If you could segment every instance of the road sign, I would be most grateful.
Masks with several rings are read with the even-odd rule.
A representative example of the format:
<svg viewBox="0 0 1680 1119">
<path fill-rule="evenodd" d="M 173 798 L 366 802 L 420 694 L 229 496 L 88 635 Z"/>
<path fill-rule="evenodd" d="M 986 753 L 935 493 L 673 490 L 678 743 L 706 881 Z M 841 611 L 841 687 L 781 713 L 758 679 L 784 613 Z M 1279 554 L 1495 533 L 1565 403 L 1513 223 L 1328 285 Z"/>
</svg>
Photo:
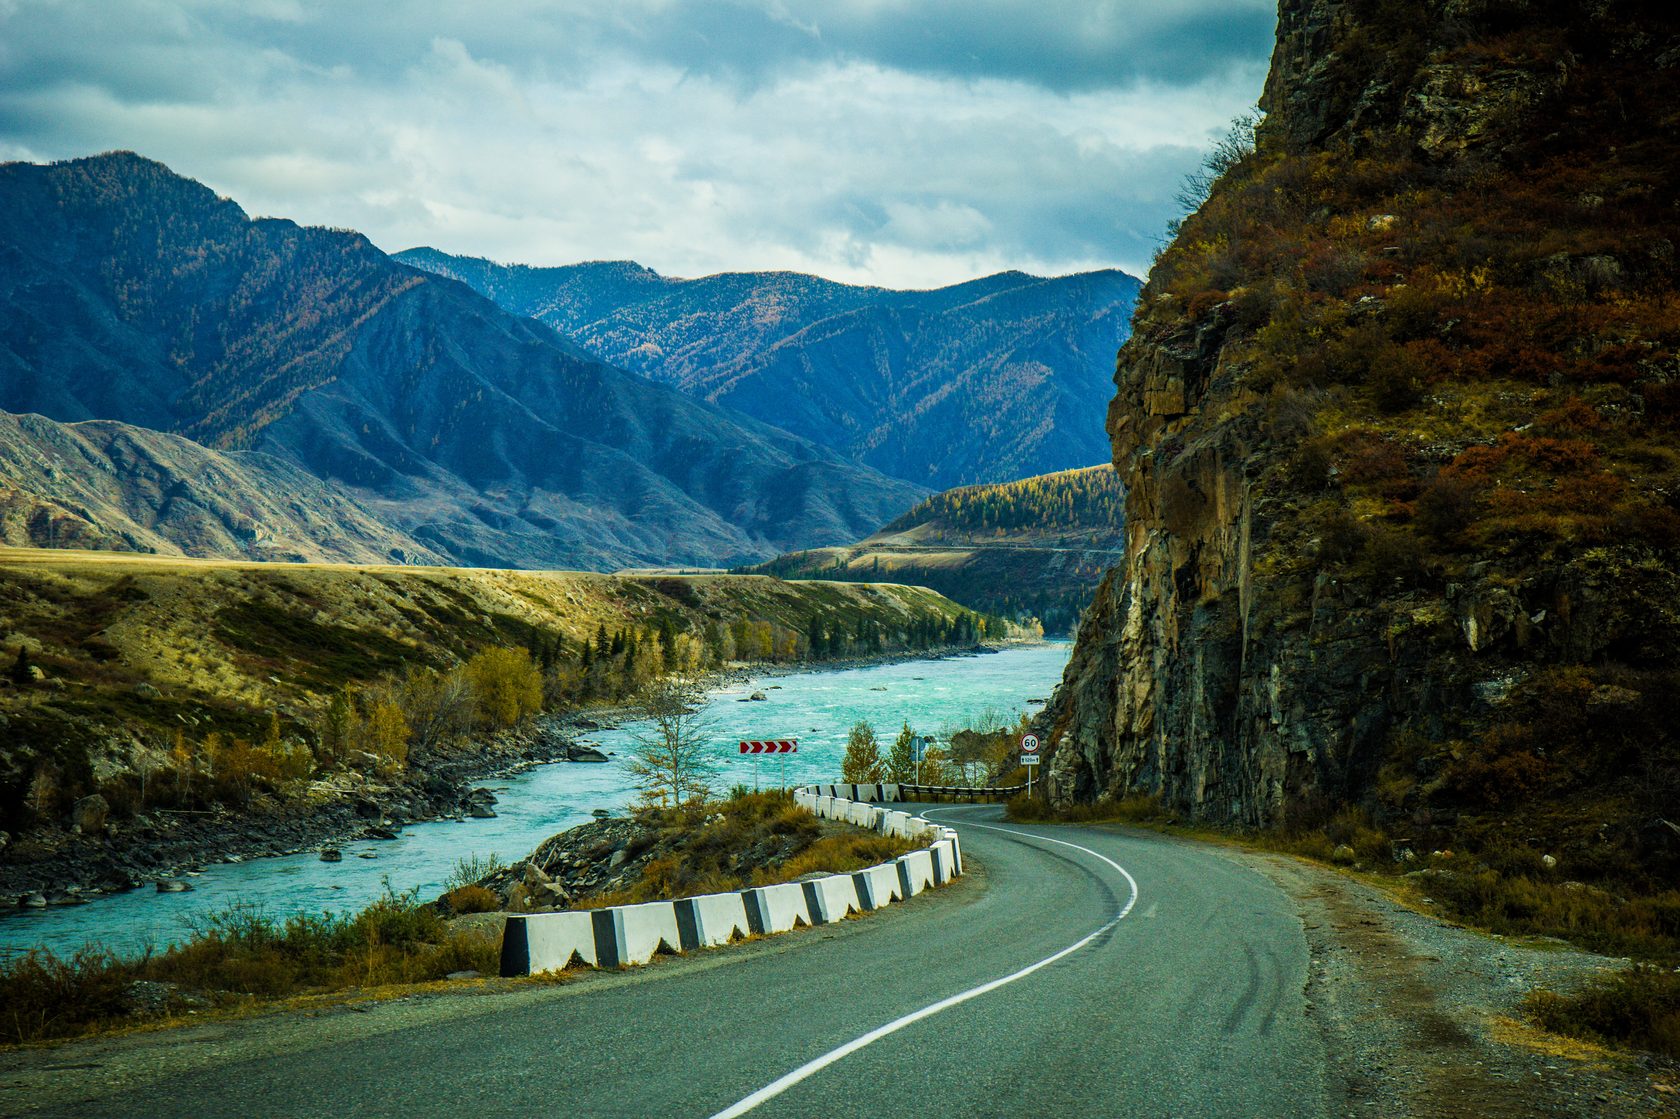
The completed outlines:
<svg viewBox="0 0 1680 1119">
<path fill-rule="evenodd" d="M 1021 750 L 1023 754 L 1034 754 L 1038 751 L 1040 743 L 1038 738 L 1034 735 L 1028 734 L 1023 737 L 1021 744 Z"/>
<path fill-rule="evenodd" d="M 924 736 L 913 736 L 911 742 L 913 761 L 919 764 L 925 760 L 930 740 Z"/>
<path fill-rule="evenodd" d="M 1042 762 L 1042 758 L 1035 754 L 1023 754 L 1021 758 L 1022 764 L 1026 766 L 1037 766 Z"/>
<path fill-rule="evenodd" d="M 797 752 L 797 740 L 767 740 L 765 741 L 739 741 L 739 750 L 740 754 L 784 754 Z"/>
</svg>

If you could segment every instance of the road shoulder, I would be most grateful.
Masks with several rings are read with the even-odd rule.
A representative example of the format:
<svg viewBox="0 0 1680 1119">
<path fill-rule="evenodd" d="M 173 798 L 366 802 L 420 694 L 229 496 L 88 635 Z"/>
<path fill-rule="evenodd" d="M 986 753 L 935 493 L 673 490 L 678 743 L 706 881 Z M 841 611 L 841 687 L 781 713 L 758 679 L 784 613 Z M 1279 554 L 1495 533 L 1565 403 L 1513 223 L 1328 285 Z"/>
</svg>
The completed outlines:
<svg viewBox="0 0 1680 1119">
<path fill-rule="evenodd" d="M 1221 847 L 1227 856 L 1265 874 L 1296 904 L 1312 955 L 1306 992 L 1310 1012 L 1323 1034 L 1337 1114 L 1350 1116 L 1504 1118 L 1599 1116 L 1605 1119 L 1680 1115 L 1680 1075 L 1654 1059 L 1610 1051 L 1550 1035 L 1524 1024 L 1520 1003 L 1535 988 L 1568 991 L 1624 963 L 1555 942 L 1522 941 L 1464 929 L 1408 907 L 1383 890 L 1328 867 L 1284 855 Z"/>
</svg>

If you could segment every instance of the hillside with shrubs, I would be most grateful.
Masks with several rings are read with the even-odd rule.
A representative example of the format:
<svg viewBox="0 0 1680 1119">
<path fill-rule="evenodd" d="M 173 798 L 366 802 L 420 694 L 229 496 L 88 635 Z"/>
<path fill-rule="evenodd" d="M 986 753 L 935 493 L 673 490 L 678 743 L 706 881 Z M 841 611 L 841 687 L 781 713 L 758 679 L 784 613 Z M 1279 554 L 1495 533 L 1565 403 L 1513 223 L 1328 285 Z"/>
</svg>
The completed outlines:
<svg viewBox="0 0 1680 1119">
<path fill-rule="evenodd" d="M 88 553 L 0 551 L 0 614 L 7 669 L 0 684 L 0 843 L 0 866 L 7 874 L 72 842 L 108 846 L 112 835 L 143 815 L 153 824 L 212 810 L 259 822 L 467 768 L 504 735 L 528 741 L 532 716 L 622 704 L 664 675 L 697 676 L 736 664 L 789 664 L 972 644 L 983 634 L 1005 636 L 1010 628 L 918 587 L 783 583 L 769 578 L 598 575 L 457 569 L 211 563 Z"/>
<path fill-rule="evenodd" d="M 1428 894 L 1487 928 L 1568 935 L 1602 948 L 1680 959 L 1680 747 L 1672 711 L 1680 676 L 1680 271 L 1680 28 L 1670 7 L 1630 0 L 1587 5 L 1538 0 L 1418 5 L 1380 0 L 1285 0 L 1261 121 L 1242 120 L 1189 193 L 1194 209 L 1156 263 L 1120 361 L 1109 429 L 1127 498 L 1126 560 L 1099 590 L 1047 723 L 1050 791 L 1063 805 L 1141 797 L 1175 817 L 1274 828 L 1377 864 L 1429 874 Z"/>
</svg>

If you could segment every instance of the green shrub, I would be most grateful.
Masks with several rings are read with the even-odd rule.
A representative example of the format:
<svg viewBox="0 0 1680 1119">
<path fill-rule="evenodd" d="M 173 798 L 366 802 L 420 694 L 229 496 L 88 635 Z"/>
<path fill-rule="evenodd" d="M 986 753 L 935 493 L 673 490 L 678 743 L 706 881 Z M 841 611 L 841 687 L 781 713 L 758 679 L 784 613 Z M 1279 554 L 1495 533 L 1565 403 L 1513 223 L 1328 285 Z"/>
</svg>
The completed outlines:
<svg viewBox="0 0 1680 1119">
<path fill-rule="evenodd" d="M 133 1011 L 131 988 L 139 967 L 105 952 L 86 949 L 66 960 L 38 951 L 0 961 L 0 1043 L 22 1043 L 46 1038 L 74 1036 L 123 1019 Z"/>
<path fill-rule="evenodd" d="M 464 914 L 494 912 L 501 906 L 495 893 L 484 887 L 475 885 L 459 886 L 445 894 L 445 903 L 453 914 Z"/>
<path fill-rule="evenodd" d="M 1572 995 L 1561 995 L 1548 991 L 1535 992 L 1526 1000 L 1525 1009 L 1538 1025 L 1553 1032 L 1601 1043 L 1639 1048 L 1671 1058 L 1680 1058 L 1680 973 L 1642 965 L 1615 975 Z"/>
</svg>

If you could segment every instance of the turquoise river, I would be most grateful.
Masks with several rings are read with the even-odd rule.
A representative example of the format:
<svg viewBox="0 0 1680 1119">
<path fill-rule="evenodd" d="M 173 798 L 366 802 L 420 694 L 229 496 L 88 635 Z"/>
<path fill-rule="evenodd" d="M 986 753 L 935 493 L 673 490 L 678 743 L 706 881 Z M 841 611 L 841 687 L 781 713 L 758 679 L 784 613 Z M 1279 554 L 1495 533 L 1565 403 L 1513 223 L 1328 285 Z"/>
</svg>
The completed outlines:
<svg viewBox="0 0 1680 1119">
<path fill-rule="evenodd" d="M 622 766 L 636 728 L 629 724 L 585 737 L 613 755 L 606 764 L 552 763 L 484 784 L 497 793 L 496 818 L 410 824 L 395 841 L 355 841 L 343 844 L 344 861 L 326 864 L 312 853 L 211 865 L 191 877 L 191 892 L 160 894 L 149 887 L 80 905 L 17 912 L 0 918 L 0 954 L 44 947 L 62 955 L 90 943 L 125 953 L 175 942 L 207 915 L 237 905 L 253 906 L 272 916 L 360 908 L 389 887 L 435 897 L 462 857 L 495 855 L 506 861 L 518 860 L 552 834 L 588 820 L 594 809 L 622 810 L 636 795 Z M 848 728 L 861 719 L 872 723 L 885 744 L 906 720 L 919 731 L 937 735 L 962 726 L 988 709 L 1008 718 L 1041 704 L 1059 681 L 1071 648 L 1065 640 L 989 654 L 760 677 L 716 691 L 707 707 L 721 762 L 719 788 L 837 779 Z M 736 750 L 739 739 L 796 738 L 799 751 L 785 760 L 741 758 Z M 743 701 L 755 691 L 766 695 L 763 702 Z"/>
</svg>

